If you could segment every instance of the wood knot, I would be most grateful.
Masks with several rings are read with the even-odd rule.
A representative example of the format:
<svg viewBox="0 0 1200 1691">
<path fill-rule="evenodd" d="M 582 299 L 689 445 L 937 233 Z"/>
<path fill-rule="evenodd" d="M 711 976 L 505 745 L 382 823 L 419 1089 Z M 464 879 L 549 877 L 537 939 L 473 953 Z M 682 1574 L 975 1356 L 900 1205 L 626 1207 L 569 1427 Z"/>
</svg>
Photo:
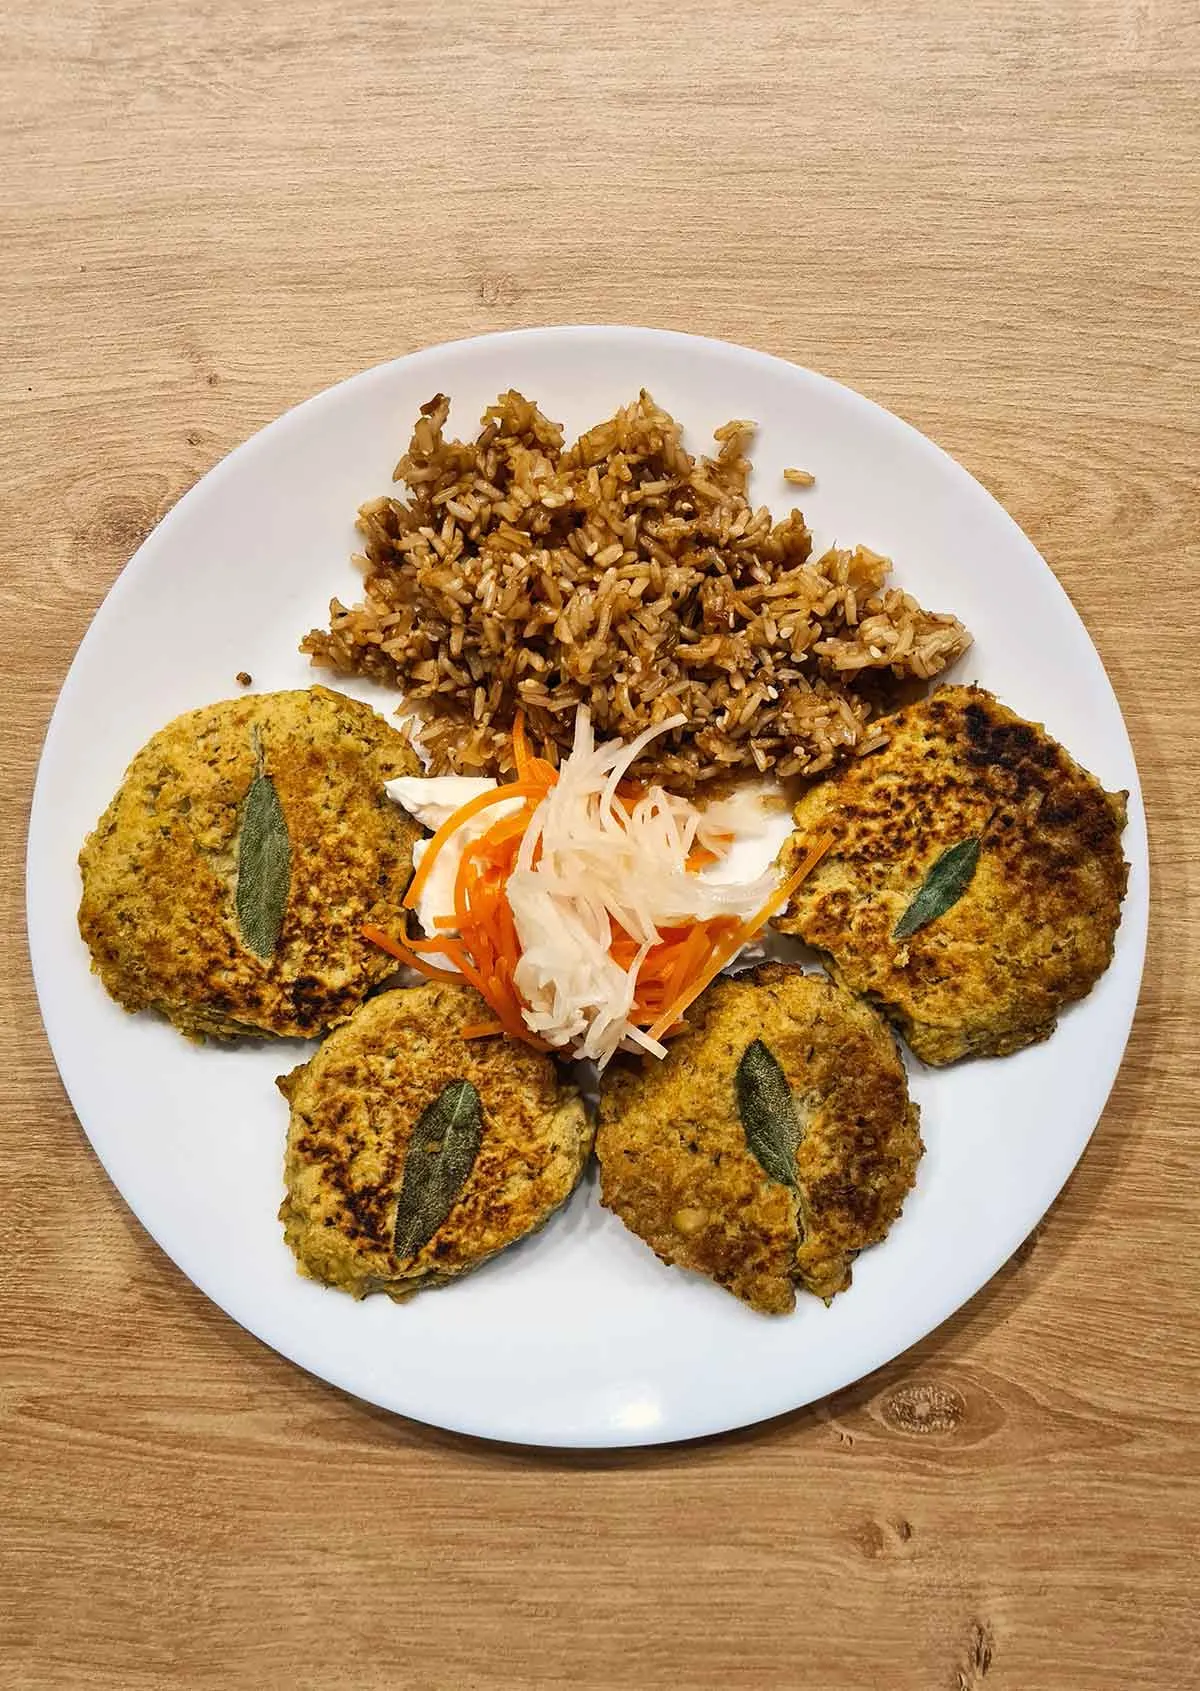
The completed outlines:
<svg viewBox="0 0 1200 1691">
<path fill-rule="evenodd" d="M 852 1535 L 854 1543 L 864 1558 L 871 1560 L 902 1554 L 912 1537 L 912 1526 L 906 1519 L 900 1518 L 892 1522 L 882 1522 L 869 1518 L 855 1528 Z"/>
<path fill-rule="evenodd" d="M 146 537 L 177 497 L 179 490 L 163 475 L 150 472 L 130 472 L 123 475 L 112 491 L 99 497 L 94 477 L 72 490 L 71 507 L 79 512 L 70 534 L 70 554 L 73 565 L 84 567 L 101 558 L 110 563 L 123 563 Z"/>
<path fill-rule="evenodd" d="M 990 1670 L 994 1656 L 995 1644 L 994 1635 L 990 1624 L 985 1621 L 974 1621 L 972 1625 L 964 1664 L 958 1671 L 955 1691 L 979 1691 Z"/>
<path fill-rule="evenodd" d="M 881 1417 L 892 1430 L 909 1435 L 947 1434 L 956 1431 L 966 1416 L 967 1406 L 964 1396 L 955 1387 L 934 1382 L 908 1385 L 900 1388 L 884 1400 L 881 1406 Z"/>
<path fill-rule="evenodd" d="M 485 274 L 478 283 L 477 294 L 480 303 L 487 307 L 506 307 L 514 305 L 521 296 L 522 290 L 514 277 L 508 273 Z"/>
<path fill-rule="evenodd" d="M 119 551 L 132 550 L 143 540 L 155 523 L 156 512 L 138 497 L 126 495 L 114 495 L 103 500 L 81 538 L 94 547 Z"/>
</svg>

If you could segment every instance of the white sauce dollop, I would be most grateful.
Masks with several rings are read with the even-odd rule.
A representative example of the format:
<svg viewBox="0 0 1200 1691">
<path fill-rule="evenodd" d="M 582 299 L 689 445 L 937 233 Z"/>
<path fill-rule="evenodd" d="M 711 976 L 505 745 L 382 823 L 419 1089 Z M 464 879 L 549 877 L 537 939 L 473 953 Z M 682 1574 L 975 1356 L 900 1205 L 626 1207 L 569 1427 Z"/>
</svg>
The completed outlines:
<svg viewBox="0 0 1200 1691">
<path fill-rule="evenodd" d="M 429 777 L 399 777 L 384 784 L 387 794 L 420 824 L 434 832 L 462 806 L 480 794 L 494 790 L 498 782 L 490 778 L 448 775 Z M 520 799 L 490 805 L 456 831 L 438 855 L 415 908 L 418 919 L 426 935 L 435 935 L 434 917 L 451 914 L 454 908 L 454 888 L 464 848 L 492 827 L 500 818 L 520 808 Z M 430 842 L 423 840 L 416 843 L 413 850 L 414 869 L 418 867 Z M 431 965 L 453 970 L 453 965 L 439 954 L 428 954 Z"/>
</svg>

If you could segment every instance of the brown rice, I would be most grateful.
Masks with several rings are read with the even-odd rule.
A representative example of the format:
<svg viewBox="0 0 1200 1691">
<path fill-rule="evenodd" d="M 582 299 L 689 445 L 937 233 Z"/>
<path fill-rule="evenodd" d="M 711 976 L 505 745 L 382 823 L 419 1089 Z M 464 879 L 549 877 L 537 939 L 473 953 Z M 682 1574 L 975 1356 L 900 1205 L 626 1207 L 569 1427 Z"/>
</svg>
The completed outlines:
<svg viewBox="0 0 1200 1691">
<path fill-rule="evenodd" d="M 444 440 L 450 400 L 439 394 L 424 406 L 394 477 L 409 486 L 410 498 L 380 497 L 360 509 L 365 601 L 350 609 L 334 599 L 329 631 L 312 631 L 301 644 L 317 664 L 394 684 L 421 720 L 420 737 L 434 772 L 506 774 L 512 767 L 510 737 L 515 711 L 524 711 L 531 738 L 553 757 L 570 742 L 577 704 L 588 704 L 598 734 L 628 738 L 676 713 L 688 719 L 648 752 L 644 770 L 682 790 L 739 772 L 814 775 L 846 753 L 870 750 L 886 737 L 871 722 L 881 703 L 881 678 L 931 678 L 965 650 L 971 639 L 956 617 L 924 611 L 908 593 L 885 585 L 890 561 L 864 547 L 831 550 L 812 563 L 810 531 L 798 509 L 778 521 L 746 500 L 752 422 L 734 419 L 715 431 L 718 456 L 696 460 L 683 448 L 680 426 L 646 394 L 565 449 L 563 431 L 514 390 L 487 409 L 473 444 Z"/>
</svg>

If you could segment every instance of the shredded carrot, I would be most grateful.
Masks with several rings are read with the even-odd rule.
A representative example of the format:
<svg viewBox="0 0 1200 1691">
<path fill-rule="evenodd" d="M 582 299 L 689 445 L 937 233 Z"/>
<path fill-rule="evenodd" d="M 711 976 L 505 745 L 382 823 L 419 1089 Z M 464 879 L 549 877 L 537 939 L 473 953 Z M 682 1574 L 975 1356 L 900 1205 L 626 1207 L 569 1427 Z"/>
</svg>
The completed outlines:
<svg viewBox="0 0 1200 1691">
<path fill-rule="evenodd" d="M 527 801 L 522 811 L 513 815 L 500 818 L 491 828 L 472 845 L 472 855 L 488 855 L 495 856 L 512 840 L 519 840 L 527 830 L 533 807 L 532 801 Z"/>
<path fill-rule="evenodd" d="M 501 1031 L 544 1052 L 551 1047 L 529 1030 L 524 1021 L 524 1002 L 512 981 L 521 952 L 505 889 L 523 837 L 538 803 L 558 778 L 550 763 L 530 755 L 522 718 L 514 726 L 513 745 L 519 779 L 473 799 L 456 811 L 432 838 L 404 901 L 411 909 L 418 901 L 427 881 L 431 860 L 461 825 L 498 800 L 517 798 L 525 801 L 516 815 L 502 817 L 463 850 L 455 877 L 453 913 L 435 918 L 436 938 L 411 943 L 413 956 L 419 949 L 442 953 L 486 1002 L 497 1020 L 470 1024 L 470 1037 L 482 1037 Z"/>
<path fill-rule="evenodd" d="M 714 948 L 706 965 L 665 1009 L 647 1030 L 650 1038 L 659 1040 L 682 1019 L 684 1013 L 743 946 L 747 942 L 740 930 Z"/>
<path fill-rule="evenodd" d="M 408 955 L 405 949 L 399 946 L 383 928 L 371 923 L 363 923 L 360 930 L 364 938 L 382 949 L 392 956 L 406 960 Z"/>
<path fill-rule="evenodd" d="M 430 980 L 441 981 L 457 985 L 461 984 L 461 976 L 457 973 L 439 968 L 430 964 L 425 960 L 415 955 L 411 955 L 405 959 L 409 966 Z"/>
<path fill-rule="evenodd" d="M 517 713 L 511 741 L 517 778 L 461 805 L 433 835 L 403 901 L 408 909 L 417 906 L 435 859 L 459 828 L 489 807 L 505 800 L 523 800 L 519 810 L 501 817 L 463 849 L 455 876 L 452 912 L 433 918 L 434 937 L 400 940 L 371 924 L 363 925 L 364 936 L 431 979 L 468 982 L 485 1001 L 493 1018 L 469 1023 L 461 1032 L 469 1040 L 506 1034 L 544 1052 L 553 1048 L 530 1030 L 525 1021 L 526 1003 L 514 981 L 523 952 L 506 891 L 522 842 L 537 807 L 559 778 L 555 767 L 531 752 L 523 714 Z M 629 1021 L 657 1041 L 683 1030 L 685 1013 L 703 990 L 788 900 L 832 844 L 832 836 L 823 836 L 749 920 L 720 916 L 663 931 L 645 955 L 640 941 L 614 923 L 609 954 L 624 972 L 639 964 Z M 644 796 L 645 788 L 625 780 L 618 789 L 618 803 L 627 809 Z M 718 853 L 695 845 L 686 866 L 693 871 L 717 859 Z M 458 973 L 452 973 L 426 960 L 425 952 L 443 956 Z"/>
<path fill-rule="evenodd" d="M 530 751 L 523 712 L 519 711 L 515 714 L 512 736 L 513 755 L 518 781 L 540 781 L 550 786 L 557 778 L 557 771 L 547 759 L 535 755 Z"/>
<path fill-rule="evenodd" d="M 796 870 L 779 885 L 756 914 L 738 927 L 734 933 L 716 947 L 707 965 L 667 1008 L 647 1031 L 652 1039 L 661 1039 L 733 957 L 754 937 L 773 914 L 788 902 L 795 891 L 833 844 L 833 835 L 825 835 L 818 839 Z"/>
<path fill-rule="evenodd" d="M 687 935 L 679 947 L 670 972 L 663 980 L 662 1003 L 658 1008 L 669 1008 L 677 1000 L 692 969 L 703 962 L 712 945 L 711 926 L 707 925 L 703 928 L 697 926 Z"/>
<path fill-rule="evenodd" d="M 497 1020 L 467 1024 L 463 1038 L 481 1038 L 506 1033 L 540 1050 L 551 1049 L 524 1024 L 524 1003 L 512 979 L 521 952 L 505 890 L 532 807 L 527 805 L 524 819 L 504 818 L 463 853 L 455 886 L 455 917 L 437 919 L 438 929 L 455 928 L 453 937 L 399 941 L 372 924 L 363 925 L 364 936 L 430 978 L 454 981 L 465 978 L 494 1011 Z M 658 1041 L 683 1029 L 685 1012 L 719 973 L 789 899 L 833 844 L 831 834 L 819 838 L 795 871 L 779 884 L 760 909 L 744 923 L 720 917 L 665 932 L 641 962 L 630 1020 Z M 641 947 L 630 934 L 617 930 L 609 950 L 619 967 L 631 968 Z M 426 951 L 441 953 L 457 968 L 458 975 L 432 966 L 419 953 Z"/>
<path fill-rule="evenodd" d="M 462 825 L 486 808 L 496 803 L 515 798 L 540 798 L 544 792 L 542 785 L 517 781 L 478 795 L 456 810 L 434 834 L 426 848 L 420 864 L 413 876 L 404 899 L 404 906 L 409 909 L 415 908 L 431 871 L 434 861 L 447 842 Z"/>
<path fill-rule="evenodd" d="M 734 919 L 724 918 L 696 924 L 671 955 L 663 960 L 666 972 L 661 980 L 650 982 L 644 989 L 640 980 L 632 1019 L 641 1027 L 656 1026 L 676 1005 L 689 981 L 699 971 L 703 971 L 731 937 L 740 931 L 740 924 Z"/>
<path fill-rule="evenodd" d="M 524 713 L 519 710 L 515 714 L 512 735 L 512 743 L 516 772 L 519 780 L 527 780 L 531 758 L 526 731 Z"/>
<path fill-rule="evenodd" d="M 826 833 L 817 839 L 797 868 L 771 894 L 757 913 L 745 923 L 747 939 L 756 934 L 776 911 L 786 906 L 794 893 L 826 854 L 834 843 L 834 836 Z"/>
<path fill-rule="evenodd" d="M 397 940 L 375 924 L 363 923 L 360 930 L 365 938 L 395 958 L 430 978 L 457 982 L 459 977 L 449 971 L 438 969 L 410 950 L 407 943 Z"/>
</svg>

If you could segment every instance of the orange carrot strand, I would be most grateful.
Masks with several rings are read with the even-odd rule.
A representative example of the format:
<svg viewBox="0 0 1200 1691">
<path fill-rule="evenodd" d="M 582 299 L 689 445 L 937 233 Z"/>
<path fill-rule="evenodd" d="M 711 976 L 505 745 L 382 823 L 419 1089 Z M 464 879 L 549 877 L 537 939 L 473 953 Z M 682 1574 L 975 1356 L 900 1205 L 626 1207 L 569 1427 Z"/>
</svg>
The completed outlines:
<svg viewBox="0 0 1200 1691">
<path fill-rule="evenodd" d="M 775 911 L 785 905 L 799 886 L 833 844 L 833 836 L 825 835 L 818 840 L 795 871 L 781 882 L 757 913 L 737 929 L 734 934 L 718 945 L 708 964 L 701 972 L 648 1030 L 650 1038 L 659 1039 L 679 1019 L 722 969 L 758 932 Z"/>
<path fill-rule="evenodd" d="M 429 978 L 457 983 L 459 978 L 455 973 L 434 967 L 410 949 L 406 943 L 397 940 L 374 924 L 367 923 L 362 925 L 360 930 L 365 938 L 398 960 Z"/>
<path fill-rule="evenodd" d="M 412 878 L 404 899 L 405 908 L 415 909 L 429 876 L 434 862 L 447 842 L 464 823 L 493 804 L 515 798 L 541 797 L 542 788 L 527 783 L 513 782 L 478 795 L 459 808 L 433 835 Z"/>
<path fill-rule="evenodd" d="M 793 894 L 826 854 L 834 843 L 834 835 L 826 834 L 819 837 L 794 872 L 782 881 L 760 909 L 745 925 L 746 939 L 752 938 L 779 909 L 786 907 Z"/>
<path fill-rule="evenodd" d="M 530 760 L 530 755 L 526 733 L 524 713 L 519 710 L 515 714 L 512 733 L 512 745 L 515 765 L 519 779 L 523 780 L 527 778 Z"/>
</svg>

